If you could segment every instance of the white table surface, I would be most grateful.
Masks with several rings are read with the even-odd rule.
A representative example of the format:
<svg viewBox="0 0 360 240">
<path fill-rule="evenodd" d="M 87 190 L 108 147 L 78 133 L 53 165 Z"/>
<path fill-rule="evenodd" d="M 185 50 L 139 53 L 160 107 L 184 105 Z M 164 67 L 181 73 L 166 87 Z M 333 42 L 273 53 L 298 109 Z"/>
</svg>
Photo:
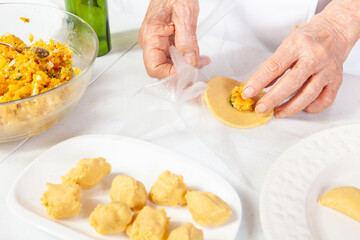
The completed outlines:
<svg viewBox="0 0 360 240">
<path fill-rule="evenodd" d="M 52 236 L 23 221 L 9 211 L 6 205 L 6 198 L 9 188 L 20 172 L 34 160 L 40 154 L 53 145 L 72 137 L 87 134 L 112 134 L 125 135 L 123 120 L 125 116 L 123 102 L 145 84 L 152 81 L 147 75 L 142 62 L 142 51 L 136 44 L 137 32 L 142 20 L 126 14 L 116 14 L 110 11 L 112 38 L 113 48 L 110 54 L 97 59 L 91 84 L 77 106 L 57 125 L 45 132 L 26 140 L 3 144 L 0 144 L 0 239 L 57 239 Z M 168 123 L 158 128 L 126 135 L 134 135 L 139 138 L 165 147 L 185 155 L 215 170 L 233 185 L 242 200 L 243 208 L 243 219 L 237 239 L 264 239 L 259 217 L 258 202 L 261 188 L 261 184 L 255 184 L 255 189 L 251 190 L 242 184 L 213 152 L 188 130 L 183 123 L 170 108 L 167 112 Z M 277 147 L 270 148 L 271 152 L 258 153 L 259 160 L 266 159 L 263 169 L 253 176 L 259 183 L 263 181 L 266 171 L 279 154 L 285 150 L 292 144 L 304 137 L 324 128 L 357 122 L 360 115 L 352 115 L 348 118 L 338 120 L 326 112 L 318 118 L 314 115 L 301 115 L 296 121 L 309 121 L 318 126 L 317 130 L 311 129 L 298 134 L 293 134 L 293 139 Z M 352 102 L 351 98 L 355 96 L 355 90 L 360 82 L 352 77 L 345 85 L 342 90 L 339 103 L 334 108 L 341 108 L 340 104 Z M 360 97 L 357 97 L 353 106 L 359 110 Z M 332 124 L 325 124 L 321 127 L 323 122 L 329 122 Z M 48 2 L 45 0 L 38 0 L 38 2 Z"/>
</svg>

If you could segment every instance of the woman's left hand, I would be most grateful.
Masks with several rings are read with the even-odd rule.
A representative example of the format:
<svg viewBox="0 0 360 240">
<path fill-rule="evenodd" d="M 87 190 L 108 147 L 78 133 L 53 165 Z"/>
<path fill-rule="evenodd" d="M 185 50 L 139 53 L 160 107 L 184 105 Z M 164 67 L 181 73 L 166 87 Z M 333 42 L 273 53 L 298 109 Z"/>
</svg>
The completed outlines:
<svg viewBox="0 0 360 240">
<path fill-rule="evenodd" d="M 244 98 L 250 98 L 258 94 L 264 88 L 270 86 L 276 82 L 275 86 L 258 101 L 255 110 L 260 113 L 270 111 L 280 104 L 276 109 L 275 113 L 278 118 L 290 117 L 303 110 L 312 113 L 318 113 L 330 106 L 334 101 L 342 81 L 343 68 L 343 64 L 352 48 L 360 36 L 360 16 L 358 13 L 360 9 L 360 0 L 334 0 L 324 11 L 317 15 L 307 24 L 296 26 L 271 57 L 264 62 L 260 67 L 246 82 L 243 95 Z M 287 102 L 281 104 L 285 99 L 294 94 Z"/>
</svg>

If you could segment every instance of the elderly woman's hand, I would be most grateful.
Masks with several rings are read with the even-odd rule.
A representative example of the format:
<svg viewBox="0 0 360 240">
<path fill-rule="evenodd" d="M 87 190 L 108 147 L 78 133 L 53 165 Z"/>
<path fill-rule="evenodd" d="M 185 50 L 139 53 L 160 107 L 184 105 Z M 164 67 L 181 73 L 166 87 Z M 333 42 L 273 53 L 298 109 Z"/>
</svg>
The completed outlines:
<svg viewBox="0 0 360 240">
<path fill-rule="evenodd" d="M 176 70 L 169 55 L 169 46 L 174 45 L 190 64 L 199 68 L 209 63 L 209 58 L 205 57 L 199 57 L 199 49 L 197 41 L 196 32 L 197 21 L 199 10 L 198 0 L 151 0 L 150 4 L 140 30 L 138 40 L 139 44 L 143 49 L 143 56 L 146 69 L 149 76 L 156 78 L 164 78 L 176 72 Z"/>
<path fill-rule="evenodd" d="M 294 94 L 288 101 L 277 107 L 275 113 L 278 118 L 289 117 L 303 110 L 312 113 L 318 113 L 330 106 L 333 102 L 337 94 L 337 92 L 342 82 L 343 64 L 349 53 L 360 36 L 360 0 L 333 0 L 324 11 L 314 17 L 308 24 L 296 26 L 272 56 L 263 63 L 260 67 L 247 81 L 244 88 L 244 98 L 249 98 L 254 96 L 259 93 L 262 89 L 277 82 L 272 89 L 261 98 L 257 103 L 255 111 L 260 112 L 265 112 L 269 111 L 281 103 L 290 96 Z"/>
</svg>

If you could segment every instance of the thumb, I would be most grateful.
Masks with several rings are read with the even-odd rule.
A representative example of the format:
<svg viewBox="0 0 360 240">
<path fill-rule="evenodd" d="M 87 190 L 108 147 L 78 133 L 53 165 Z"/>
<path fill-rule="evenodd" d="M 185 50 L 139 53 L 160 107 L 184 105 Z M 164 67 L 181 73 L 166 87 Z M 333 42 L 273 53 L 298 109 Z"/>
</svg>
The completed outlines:
<svg viewBox="0 0 360 240">
<path fill-rule="evenodd" d="M 187 61 L 189 63 L 194 66 L 198 63 L 199 57 L 199 50 L 196 33 L 197 20 L 199 11 L 198 1 L 190 0 L 178 0 L 173 3 L 173 12 L 172 19 L 174 23 L 175 29 L 175 46 L 184 57 Z"/>
</svg>

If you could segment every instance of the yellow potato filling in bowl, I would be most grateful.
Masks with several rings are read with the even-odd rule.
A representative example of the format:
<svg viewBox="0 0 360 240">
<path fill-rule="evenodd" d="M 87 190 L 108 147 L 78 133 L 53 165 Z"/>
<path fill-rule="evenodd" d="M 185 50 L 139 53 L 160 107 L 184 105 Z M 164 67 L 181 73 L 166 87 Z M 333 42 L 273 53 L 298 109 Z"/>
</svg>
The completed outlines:
<svg viewBox="0 0 360 240">
<path fill-rule="evenodd" d="M 84 93 L 90 81 L 95 60 L 98 53 L 98 38 L 93 29 L 83 20 L 74 15 L 60 9 L 41 5 L 17 3 L 1 4 L 0 13 L 0 18 L 5 24 L 0 25 L 0 41 L 8 43 L 16 47 L 30 46 L 30 49 L 23 49 L 21 54 L 11 48 L 0 45 L 0 143 L 18 140 L 38 134 L 48 129 L 57 123 L 77 104 Z M 49 55 L 45 58 L 40 58 L 35 54 L 34 47 L 42 47 L 49 51 Z M 21 17 L 27 18 L 30 22 L 24 22 Z"/>
<path fill-rule="evenodd" d="M 73 52 L 63 44 L 56 42 L 51 39 L 47 44 L 42 40 L 36 41 L 32 46 L 41 47 L 49 51 L 50 55 L 47 57 L 42 59 L 37 57 L 34 51 L 30 50 L 20 53 L 13 49 L 7 46 L 0 45 L 0 103 L 12 101 L 21 99 L 39 94 L 54 88 L 68 81 L 80 72 L 79 68 L 73 66 L 72 56 Z M 0 41 L 4 42 L 16 47 L 25 47 L 26 45 L 21 39 L 7 32 L 5 35 L 1 36 Z"/>
</svg>

